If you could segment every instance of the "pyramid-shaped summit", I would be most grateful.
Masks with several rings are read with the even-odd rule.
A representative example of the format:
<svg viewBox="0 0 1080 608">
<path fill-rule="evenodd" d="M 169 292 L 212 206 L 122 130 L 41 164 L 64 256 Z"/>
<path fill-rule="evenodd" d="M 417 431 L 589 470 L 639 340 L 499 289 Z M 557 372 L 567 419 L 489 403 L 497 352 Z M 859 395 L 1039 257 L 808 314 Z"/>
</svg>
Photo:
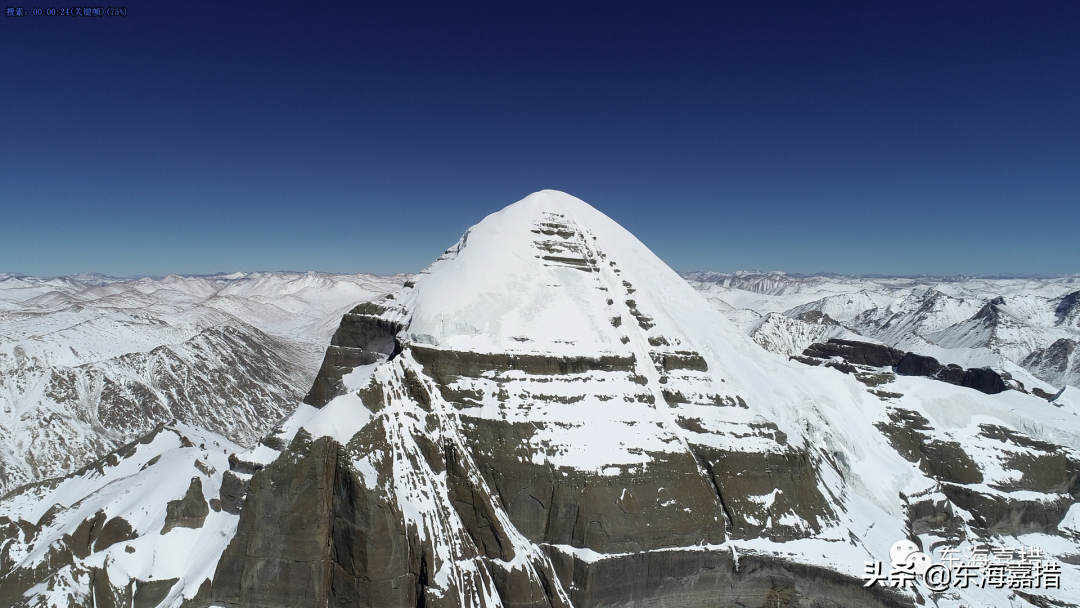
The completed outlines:
<svg viewBox="0 0 1080 608">
<path fill-rule="evenodd" d="M 555 191 L 540 191 L 490 216 L 467 231 L 458 244 L 416 278 L 414 291 L 407 294 L 402 305 L 408 322 L 408 341 L 466 351 L 625 354 L 636 352 L 624 339 L 638 333 L 610 322 L 620 317 L 649 334 L 682 334 L 681 322 L 696 327 L 711 308 L 674 272 L 626 230 L 580 199 Z"/>
<path fill-rule="evenodd" d="M 316 605 L 572 606 L 625 605 L 651 601 L 712 606 L 718 599 L 764 595 L 778 576 L 808 598 L 849 594 L 856 606 L 886 601 L 818 565 L 801 564 L 803 581 L 784 559 L 755 555 L 751 572 L 736 572 L 733 555 L 754 554 L 746 543 L 809 541 L 826 534 L 847 539 L 837 473 L 820 474 L 823 456 L 807 435 L 800 409 L 813 395 L 800 386 L 811 370 L 775 359 L 753 344 L 629 232 L 591 206 L 562 192 L 542 191 L 485 218 L 392 300 L 359 306 L 342 321 L 308 401 L 314 409 L 284 455 L 252 480 L 236 538 L 222 557 L 213 598 L 233 606 L 287 605 L 282 598 L 304 599 L 309 590 L 293 581 L 318 581 Z M 313 509 L 330 517 L 284 536 L 274 522 L 293 521 Z M 269 569 L 287 573 L 251 589 L 244 581 Z M 879 526 L 886 538 L 904 534 L 901 521 Z M 795 380 L 789 388 L 776 383 L 787 372 Z"/>
<path fill-rule="evenodd" d="M 924 588 L 865 587 L 865 561 L 882 560 L 887 573 L 892 545 L 906 538 L 926 550 L 947 545 L 966 552 L 982 541 L 1010 547 L 1041 544 L 1049 561 L 1080 552 L 1080 525 L 1071 506 L 1080 495 L 1080 416 L 1017 389 L 991 395 L 928 378 L 898 375 L 896 369 L 821 359 L 786 360 L 759 348 L 626 230 L 588 204 L 561 192 L 541 191 L 483 219 L 398 294 L 358 305 L 344 316 L 304 404 L 256 448 L 229 456 L 229 471 L 204 473 L 218 495 L 211 517 L 217 549 L 206 551 L 206 563 L 178 568 L 163 605 L 251 607 L 340 606 L 378 607 L 825 606 L 1007 605 L 1080 596 L 1033 590 L 1026 597 L 992 585 L 930 593 Z M 136 575 L 113 569 L 93 583 L 118 597 L 132 593 Z M 1065 568 L 1061 589 L 1080 589 L 1080 576 Z M 28 589 L 38 570 L 17 570 Z"/>
</svg>

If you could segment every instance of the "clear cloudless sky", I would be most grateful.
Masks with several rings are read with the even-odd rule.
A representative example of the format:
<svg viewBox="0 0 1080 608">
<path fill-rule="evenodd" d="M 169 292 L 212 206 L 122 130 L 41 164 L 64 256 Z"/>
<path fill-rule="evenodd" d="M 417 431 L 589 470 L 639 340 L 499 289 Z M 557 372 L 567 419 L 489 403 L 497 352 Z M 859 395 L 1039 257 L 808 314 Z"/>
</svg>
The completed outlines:
<svg viewBox="0 0 1080 608">
<path fill-rule="evenodd" d="M 675 269 L 910 274 L 1080 273 L 1080 1 L 635 3 L 627 2 L 223 2 L 127 0 L 128 17 L 6 17 L 0 20 L 0 271 L 47 276 L 93 271 L 120 276 L 275 269 L 389 273 L 421 270 L 482 217 L 541 188 L 561 189 L 582 198 L 625 226 Z"/>
</svg>

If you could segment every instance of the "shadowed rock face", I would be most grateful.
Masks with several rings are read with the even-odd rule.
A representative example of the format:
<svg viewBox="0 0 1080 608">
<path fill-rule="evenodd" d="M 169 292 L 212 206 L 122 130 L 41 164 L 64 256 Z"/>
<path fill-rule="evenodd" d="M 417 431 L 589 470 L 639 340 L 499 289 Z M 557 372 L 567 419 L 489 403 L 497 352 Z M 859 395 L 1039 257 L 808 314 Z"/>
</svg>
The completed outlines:
<svg viewBox="0 0 1080 608">
<path fill-rule="evenodd" d="M 212 599 L 229 605 L 252 606 L 309 606 L 326 605 L 330 587 L 330 524 L 334 495 L 338 445 L 327 437 L 313 442 L 307 434 L 301 434 L 278 461 L 254 475 L 241 511 L 242 515 L 236 535 L 222 556 L 213 580 Z"/>
<path fill-rule="evenodd" d="M 386 427 L 372 424 L 343 447 L 327 436 L 314 440 L 302 431 L 279 460 L 254 475 L 243 506 L 238 532 L 219 563 L 212 585 L 211 601 L 230 606 L 360 606 L 373 608 L 447 605 L 429 591 L 429 581 L 437 569 L 436 555 L 442 554 L 431 538 L 422 538 L 416 528 L 408 526 L 399 505 L 386 493 L 370 488 L 349 465 L 351 458 L 390 453 Z M 466 588 L 474 584 L 498 587 L 513 606 L 563 606 L 550 595 L 551 571 L 532 579 L 522 570 L 506 569 L 500 562 L 515 557 L 505 532 L 497 522 L 490 496 L 468 479 L 464 463 L 448 448 L 441 452 L 435 444 L 411 454 L 415 465 L 432 466 L 449 477 L 449 497 L 466 527 L 448 541 L 462 544 L 465 555 L 483 565 L 473 581 L 460 581 Z M 394 459 L 377 460 L 377 476 L 393 476 Z"/>
<path fill-rule="evenodd" d="M 159 605 L 168 595 L 172 588 L 179 579 L 165 579 L 167 580 L 138 581 L 132 596 L 132 602 L 130 605 L 134 608 L 153 608 Z"/>
<path fill-rule="evenodd" d="M 934 357 L 917 355 L 908 351 L 896 364 L 896 373 L 901 375 L 930 376 L 934 375 L 942 366 Z"/>
<path fill-rule="evenodd" d="M 1074 291 L 1061 297 L 1055 309 L 1056 325 L 1077 326 L 1080 321 L 1080 291 Z"/>
<path fill-rule="evenodd" d="M 242 479 L 232 471 L 224 471 L 221 486 L 219 492 L 219 505 L 221 510 L 229 513 L 238 514 L 245 495 L 248 488 L 248 482 Z"/>
<path fill-rule="evenodd" d="M 130 540 L 136 538 L 137 534 L 133 529 L 130 523 L 122 517 L 113 517 L 107 521 L 102 527 L 93 545 L 93 552 L 102 551 L 116 543 Z"/>
<path fill-rule="evenodd" d="M 961 386 L 974 389 L 987 394 L 996 394 L 1009 389 L 1000 375 L 989 367 L 984 368 L 969 368 L 965 373 L 961 382 Z"/>
<path fill-rule="evenodd" d="M 1077 342 L 1067 338 L 1060 338 L 1046 348 L 1033 351 L 1023 360 L 1021 364 L 1039 378 L 1056 386 L 1062 386 L 1066 384 L 1080 384 L 1080 356 L 1077 352 Z"/>
<path fill-rule="evenodd" d="M 955 364 L 947 364 L 937 369 L 931 376 L 935 379 L 955 385 L 962 385 L 966 374 L 966 370 L 960 366 Z"/>
<path fill-rule="evenodd" d="M 1076 347 L 1076 342 L 1064 338 L 1056 341 L 1049 347 L 1041 351 L 1037 351 L 1024 360 L 1022 364 L 1027 367 L 1037 367 L 1045 373 L 1052 373 L 1061 374 L 1067 371 L 1069 360 Z"/>
<path fill-rule="evenodd" d="M 341 378 L 355 367 L 376 363 L 393 355 L 398 349 L 396 334 L 403 328 L 400 324 L 378 317 L 386 309 L 369 301 L 359 305 L 344 316 L 328 347 L 322 364 L 314 383 L 302 402 L 317 407 L 323 407 L 334 397 L 342 393 Z"/>
</svg>

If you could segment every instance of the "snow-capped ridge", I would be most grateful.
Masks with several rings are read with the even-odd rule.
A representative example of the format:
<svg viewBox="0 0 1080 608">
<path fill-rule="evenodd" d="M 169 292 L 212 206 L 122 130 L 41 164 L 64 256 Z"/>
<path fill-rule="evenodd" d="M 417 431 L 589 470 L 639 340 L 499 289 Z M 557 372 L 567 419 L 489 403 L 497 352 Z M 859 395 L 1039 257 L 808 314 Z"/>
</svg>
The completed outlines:
<svg viewBox="0 0 1080 608">
<path fill-rule="evenodd" d="M 702 314 L 713 314 L 703 299 L 635 237 L 606 216 L 577 197 L 547 189 L 531 195 L 485 218 L 467 231 L 457 245 L 414 279 L 415 288 L 403 293 L 403 305 L 409 309 L 409 335 L 420 341 L 458 349 L 491 352 L 531 350 L 555 353 L 581 352 L 629 354 L 629 348 L 621 341 L 627 330 L 612 326 L 613 317 L 632 324 L 635 314 L 625 302 L 633 301 L 638 315 L 656 317 L 650 322 L 666 326 L 645 331 L 682 339 L 682 331 L 660 311 L 671 302 L 693 301 Z M 746 340 L 733 326 L 729 332 L 736 340 Z M 714 314 L 716 324 L 728 325 L 727 321 Z"/>
</svg>

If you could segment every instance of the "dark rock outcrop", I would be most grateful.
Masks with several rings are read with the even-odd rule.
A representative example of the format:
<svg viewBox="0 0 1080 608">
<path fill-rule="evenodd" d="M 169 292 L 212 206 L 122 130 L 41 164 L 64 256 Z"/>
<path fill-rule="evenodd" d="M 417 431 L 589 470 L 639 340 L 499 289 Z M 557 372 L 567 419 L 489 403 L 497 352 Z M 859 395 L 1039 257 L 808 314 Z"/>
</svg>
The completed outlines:
<svg viewBox="0 0 1080 608">
<path fill-rule="evenodd" d="M 958 385 L 962 385 L 965 375 L 966 370 L 962 367 L 956 364 L 948 364 L 939 368 L 931 377 L 938 380 L 951 384 Z"/>
<path fill-rule="evenodd" d="M 963 534 L 964 520 L 956 514 L 952 503 L 947 499 L 938 500 L 924 499 L 913 503 L 908 506 L 908 521 L 913 534 L 920 535 L 931 533 L 939 537 L 959 540 Z"/>
<path fill-rule="evenodd" d="M 450 350 L 422 347 L 414 345 L 410 347 L 411 355 L 424 367 L 424 373 L 442 385 L 447 385 L 460 376 L 478 378 L 485 372 L 497 372 L 514 370 L 536 375 L 561 375 L 582 373 L 593 370 L 618 371 L 634 371 L 636 362 L 635 358 L 612 355 L 593 357 L 580 356 L 565 357 L 525 354 L 461 352 Z"/>
<path fill-rule="evenodd" d="M 429 584 L 437 569 L 435 541 L 406 523 L 406 516 L 395 500 L 380 489 L 370 487 L 350 465 L 351 458 L 371 456 L 380 479 L 392 478 L 394 457 L 378 457 L 393 452 L 387 438 L 393 434 L 380 423 L 372 424 L 343 447 L 329 437 L 314 439 L 302 430 L 280 459 L 253 476 L 236 535 L 221 558 L 211 587 L 212 602 L 238 607 L 355 606 L 370 608 L 457 605 L 453 588 L 461 584 L 466 595 L 470 586 L 496 587 L 506 593 L 507 605 L 540 608 L 566 607 L 550 597 L 553 573 L 534 567 L 541 576 L 533 580 L 523 569 L 502 567 L 502 559 L 513 559 L 513 551 L 495 515 L 490 496 L 472 481 L 478 478 L 455 450 L 429 441 L 421 447 L 421 461 L 411 461 L 412 466 L 429 465 L 448 475 L 451 503 L 467 528 L 464 536 L 442 539 L 459 547 L 463 558 L 485 560 L 473 580 L 454 580 L 446 597 L 429 592 Z M 428 520 L 425 525 L 444 530 L 437 522 Z"/>
<path fill-rule="evenodd" d="M 821 530 L 836 515 L 821 492 L 815 468 L 807 452 L 789 446 L 787 450 L 779 453 L 729 451 L 701 445 L 691 445 L 693 451 L 705 466 L 715 487 L 722 507 L 729 521 L 731 537 L 741 539 L 766 537 L 779 543 L 811 535 Z M 772 494 L 773 499 L 768 508 L 752 498 Z M 778 524 L 782 519 L 801 522 L 802 526 Z M 765 527 L 770 520 L 773 525 Z"/>
<path fill-rule="evenodd" d="M 1035 351 L 1022 361 L 1022 365 L 1026 367 L 1037 367 L 1049 372 L 1064 373 L 1067 369 L 1070 358 L 1076 347 L 1076 342 L 1067 338 L 1062 338 L 1057 340 L 1045 349 Z"/>
<path fill-rule="evenodd" d="M 988 326 L 993 326 L 999 324 L 1003 312 L 998 308 L 1005 305 L 1004 297 L 998 296 L 987 302 L 972 318 L 981 321 Z"/>
<path fill-rule="evenodd" d="M 932 376 L 941 369 L 942 365 L 933 357 L 918 355 L 911 352 L 906 352 L 897 363 L 895 370 L 897 374 L 912 376 Z"/>
<path fill-rule="evenodd" d="M 822 325 L 839 326 L 838 322 L 822 311 L 814 310 L 801 313 L 795 316 L 795 319 L 811 324 Z"/>
<path fill-rule="evenodd" d="M 967 369 L 961 382 L 961 386 L 974 389 L 987 394 L 996 394 L 1009 389 L 1000 374 L 988 367 L 982 368 L 971 368 Z"/>
<path fill-rule="evenodd" d="M 876 367 L 889 367 L 897 365 L 905 353 L 897 349 L 885 345 L 832 338 L 826 343 L 814 343 L 803 352 L 804 356 L 826 359 L 838 356 L 852 364 Z"/>
<path fill-rule="evenodd" d="M 244 498 L 247 492 L 249 481 L 242 478 L 230 471 L 225 471 L 223 475 L 219 493 L 220 506 L 221 510 L 229 513 L 238 514 Z"/>
<path fill-rule="evenodd" d="M 105 522 L 100 530 L 93 544 L 93 552 L 101 551 L 117 543 L 134 539 L 138 536 L 128 521 L 121 517 L 114 517 Z"/>
<path fill-rule="evenodd" d="M 265 466 L 260 463 L 251 462 L 240 459 L 238 455 L 234 453 L 229 455 L 228 462 L 229 460 L 230 470 L 248 475 L 253 474 L 264 467 Z"/>
<path fill-rule="evenodd" d="M 88 556 L 93 550 L 93 545 L 96 540 L 100 531 L 107 520 L 107 514 L 103 511 L 98 511 L 93 517 L 85 519 L 70 536 L 65 539 L 68 546 L 76 557 L 82 559 Z"/>
<path fill-rule="evenodd" d="M 706 362 L 700 354 L 692 352 L 679 351 L 674 353 L 658 353 L 654 355 L 654 359 L 662 370 L 666 372 L 680 369 L 684 369 L 698 371 L 707 371 L 708 367 Z"/>
<path fill-rule="evenodd" d="M 797 356 L 792 358 L 808 365 L 819 365 L 820 361 L 834 357 L 841 357 L 845 363 L 826 361 L 825 366 L 836 368 L 844 373 L 852 373 L 856 369 L 851 365 L 861 365 L 875 367 L 892 367 L 900 375 L 927 377 L 976 390 L 988 394 L 996 394 L 1010 389 L 1002 375 L 988 367 L 964 369 L 954 364 L 942 365 L 935 358 L 902 351 L 882 345 L 833 338 L 826 343 L 814 343 L 804 350 L 802 358 Z"/>
<path fill-rule="evenodd" d="M 174 528 L 180 527 L 187 528 L 201 528 L 210 510 L 209 506 L 203 496 L 201 478 L 193 476 L 187 491 L 182 499 L 167 502 L 167 514 L 161 534 L 165 534 Z"/>
<path fill-rule="evenodd" d="M 212 581 L 212 600 L 232 606 L 326 606 L 330 587 L 330 516 L 333 504 L 338 444 L 328 437 L 313 441 L 302 431 L 282 458 L 253 476 L 243 507 L 237 532 L 222 556 Z"/>
<path fill-rule="evenodd" d="M 136 581 L 134 587 L 134 591 L 132 595 L 132 608 L 155 608 L 167 597 L 172 588 L 179 580 L 177 577 L 172 579 L 154 580 L 145 581 L 141 580 Z"/>
<path fill-rule="evenodd" d="M 23 597 L 24 593 L 41 581 L 45 580 L 64 567 L 74 565 L 75 558 L 67 542 L 55 543 L 48 548 L 42 561 L 30 568 L 15 568 L 16 562 L 10 554 L 10 543 L 7 543 L 0 555 L 0 606 L 15 606 Z M 0 518 L 0 523 L 5 529 L 1 538 L 6 541 L 10 539 L 10 525 L 21 528 L 24 540 L 36 536 L 36 531 L 26 522 L 21 521 L 12 523 L 6 518 Z"/>
<path fill-rule="evenodd" d="M 959 443 L 932 438 L 928 432 L 932 430 L 928 420 L 916 412 L 898 408 L 891 408 L 887 411 L 891 422 L 887 424 L 881 423 L 878 427 L 901 456 L 911 462 L 919 464 L 920 470 L 939 480 L 964 484 L 983 482 L 983 474 L 973 459 L 967 454 Z"/>
<path fill-rule="evenodd" d="M 1021 365 L 1037 377 L 1044 381 L 1059 387 L 1068 384 L 1075 384 L 1080 383 L 1080 356 L 1077 356 L 1077 342 L 1068 338 L 1060 338 L 1045 348 L 1035 350 L 1021 361 Z"/>
</svg>

